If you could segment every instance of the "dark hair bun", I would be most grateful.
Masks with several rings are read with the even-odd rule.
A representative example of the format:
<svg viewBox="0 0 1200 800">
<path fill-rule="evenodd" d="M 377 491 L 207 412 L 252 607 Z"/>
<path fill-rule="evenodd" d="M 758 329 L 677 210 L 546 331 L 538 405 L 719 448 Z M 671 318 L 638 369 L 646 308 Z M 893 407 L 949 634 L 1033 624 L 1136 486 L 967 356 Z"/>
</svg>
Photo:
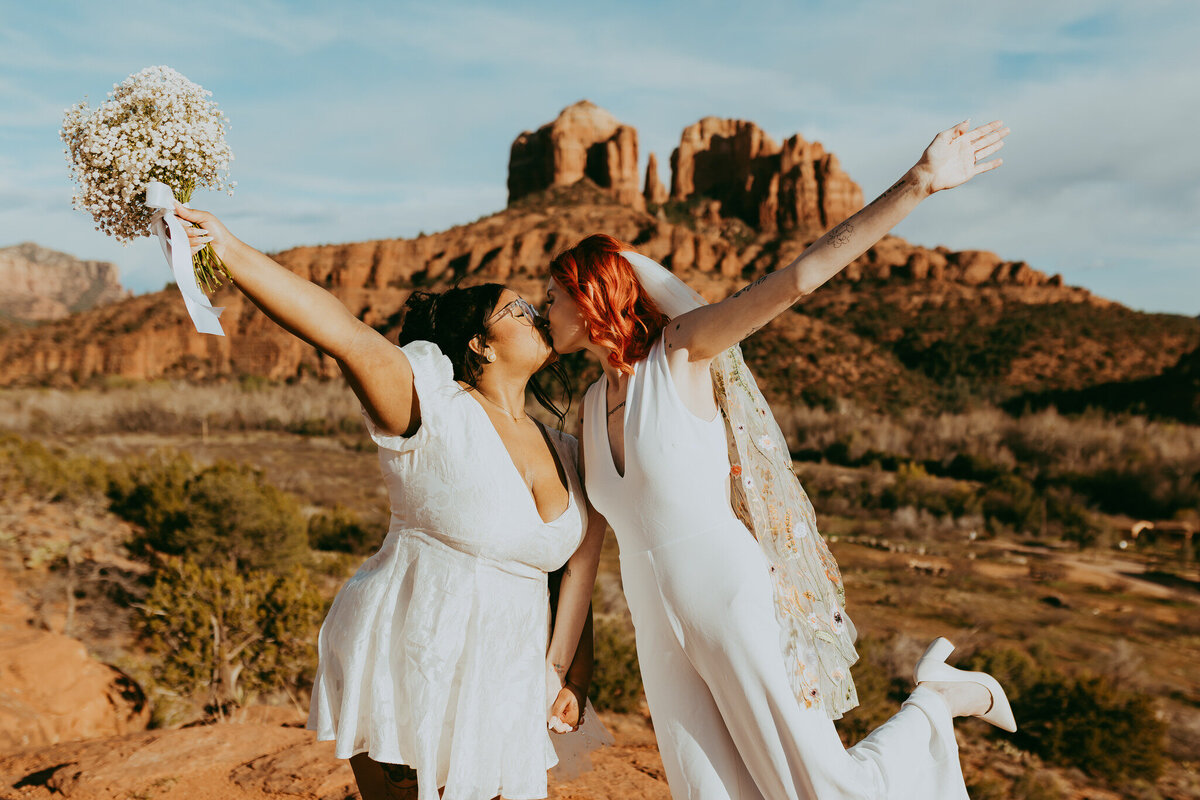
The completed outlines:
<svg viewBox="0 0 1200 800">
<path fill-rule="evenodd" d="M 416 291 L 411 294 L 403 306 L 402 326 L 398 338 L 402 344 L 419 340 L 437 342 L 437 313 L 440 295 L 428 292 Z"/>
</svg>

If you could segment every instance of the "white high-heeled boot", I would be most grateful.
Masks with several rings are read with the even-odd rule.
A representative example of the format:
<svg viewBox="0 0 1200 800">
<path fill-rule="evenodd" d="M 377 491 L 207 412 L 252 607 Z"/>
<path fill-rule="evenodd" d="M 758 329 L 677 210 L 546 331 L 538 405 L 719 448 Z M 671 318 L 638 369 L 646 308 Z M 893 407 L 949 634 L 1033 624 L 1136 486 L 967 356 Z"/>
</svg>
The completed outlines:
<svg viewBox="0 0 1200 800">
<path fill-rule="evenodd" d="M 946 638 L 939 637 L 927 649 L 925 653 L 918 661 L 914 671 L 914 679 L 918 685 L 923 682 L 975 682 L 985 687 L 991 695 L 992 703 L 986 712 L 978 716 L 989 723 L 1009 732 L 1015 732 L 1017 727 L 1010 704 L 1004 691 L 997 680 L 987 673 L 965 671 L 950 666 L 944 662 L 955 648 Z"/>
</svg>

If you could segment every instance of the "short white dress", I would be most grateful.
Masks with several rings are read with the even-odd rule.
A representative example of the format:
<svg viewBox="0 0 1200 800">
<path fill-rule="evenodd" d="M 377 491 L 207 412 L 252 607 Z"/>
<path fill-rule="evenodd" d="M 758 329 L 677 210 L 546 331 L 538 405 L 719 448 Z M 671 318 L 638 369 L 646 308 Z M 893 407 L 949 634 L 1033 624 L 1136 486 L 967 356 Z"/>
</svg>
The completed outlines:
<svg viewBox="0 0 1200 800">
<path fill-rule="evenodd" d="M 547 573 L 561 567 L 579 546 L 586 527 L 586 505 L 576 469 L 578 446 L 574 437 L 546 429 L 569 483 L 569 505 L 556 520 L 543 522 L 531 494 L 482 406 L 455 382 L 450 362 L 433 343 L 417 341 L 402 347 L 411 364 L 422 417 L 419 429 L 411 438 L 381 433 L 367 418 L 390 497 L 392 519 L 383 545 L 339 591 L 319 633 L 319 659 L 307 727 L 316 731 L 318 740 L 334 740 L 340 759 L 366 752 L 375 761 L 408 765 L 417 771 L 420 800 L 437 800 L 439 787 L 445 787 L 444 800 L 478 800 L 499 795 L 516 800 L 547 797 L 547 770 L 558 762 L 547 724 L 547 682 L 546 656 L 549 628 Z"/>
</svg>

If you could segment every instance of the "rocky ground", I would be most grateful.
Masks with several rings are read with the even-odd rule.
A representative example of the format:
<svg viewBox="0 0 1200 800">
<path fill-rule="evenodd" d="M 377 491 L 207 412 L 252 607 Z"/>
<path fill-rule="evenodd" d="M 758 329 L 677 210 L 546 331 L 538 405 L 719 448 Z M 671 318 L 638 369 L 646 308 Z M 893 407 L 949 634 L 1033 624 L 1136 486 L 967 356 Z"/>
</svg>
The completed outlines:
<svg viewBox="0 0 1200 800">
<path fill-rule="evenodd" d="M 29 499 L 8 499 L 0 516 L 2 567 L 0 571 L 0 763 L 0 798 L 172 799 L 207 800 L 275 799 L 338 800 L 357 796 L 348 764 L 334 757 L 331 743 L 319 743 L 303 728 L 304 712 L 300 707 L 250 706 L 224 722 L 165 729 L 146 729 L 150 717 L 139 687 L 95 655 L 123 649 L 121 624 L 83 605 L 67 614 L 66 587 L 46 565 L 74 547 L 74 560 L 110 574 L 135 573 L 137 565 L 123 557 L 120 543 L 130 531 L 104 511 Z M 1129 562 L 1111 557 L 1048 553 L 1014 546 L 1003 553 L 979 553 L 978 579 L 1022 581 L 1032 560 L 1062 562 L 1055 595 L 1066 609 L 1086 601 L 1095 607 L 1083 615 L 1095 625 L 1122 617 L 1154 624 L 1178 624 L 1180 615 L 1195 612 L 1195 587 L 1166 587 L 1130 571 Z M 918 574 L 926 590 L 945 595 L 956 561 L 934 554 L 890 551 L 839 541 L 834 546 L 855 591 L 861 626 L 872 638 L 896 628 L 924 638 L 945 627 L 947 610 L 928 620 L 896 588 Z M 644 710 L 640 714 L 601 714 L 617 743 L 597 753 L 593 770 L 570 781 L 551 781 L 551 799 L 596 800 L 669 797 L 650 721 Z M 1060 798 L 1110 800 L 1131 796 L 1101 786 L 1077 771 L 1050 767 L 1000 739 L 983 736 L 985 726 L 968 721 L 957 730 L 966 774 L 978 797 L 1005 797 L 1003 787 L 1035 781 L 1054 787 Z M 1185 766 L 1174 766 L 1146 798 L 1200 798 L 1200 776 Z M 1031 598 L 1028 609 L 1010 608 L 1004 623 L 977 619 L 972 628 L 1035 624 L 1042 600 Z M 1166 650 L 1154 665 L 1177 673 L 1187 661 L 1172 666 Z M 1103 585 L 1112 599 L 1094 592 Z"/>
<path fill-rule="evenodd" d="M 171 730 L 144 731 L 121 736 L 68 743 L 0 755 L 0 798 L 40 799 L 61 796 L 92 799 L 185 800 L 339 800 L 357 796 L 349 763 L 335 758 L 332 743 L 314 741 L 313 734 L 303 729 L 303 718 L 296 710 L 256 707 L 247 710 L 240 721 Z M 551 781 L 550 797 L 556 800 L 615 800 L 627 798 L 669 799 L 661 764 L 647 720 L 636 716 L 602 715 L 617 738 L 617 744 L 600 752 L 592 770 L 569 782 Z"/>
</svg>

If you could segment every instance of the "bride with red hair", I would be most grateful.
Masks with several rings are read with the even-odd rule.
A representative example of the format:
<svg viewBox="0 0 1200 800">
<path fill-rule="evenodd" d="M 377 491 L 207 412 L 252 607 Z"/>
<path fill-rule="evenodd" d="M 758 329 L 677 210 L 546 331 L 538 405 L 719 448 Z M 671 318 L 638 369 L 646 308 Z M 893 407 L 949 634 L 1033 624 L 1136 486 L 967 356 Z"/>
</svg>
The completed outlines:
<svg viewBox="0 0 1200 800">
<path fill-rule="evenodd" d="M 1016 729 L 1004 691 L 990 675 L 958 671 L 944 663 L 953 646 L 936 639 L 917 666 L 915 691 L 894 716 L 854 747 L 845 750 L 831 721 L 858 703 L 849 668 L 857 659 L 854 627 L 846 613 L 840 573 L 816 527 L 811 504 L 793 474 L 786 444 L 740 355 L 738 343 L 832 278 L 933 193 L 955 187 L 1001 163 L 985 160 L 1001 147 L 1008 130 L 998 121 L 969 131 L 967 122 L 938 134 L 914 167 L 880 197 L 821 237 L 791 263 L 711 306 L 659 265 L 608 235 L 591 235 L 551 262 L 548 315 L 554 347 L 560 353 L 587 350 L 599 359 L 604 373 L 584 396 L 580 461 L 590 501 L 611 523 L 620 544 L 622 579 L 633 620 L 645 689 L 672 796 L 716 800 L 723 798 L 916 798 L 931 800 L 966 798 L 951 718 L 973 714 L 1011 731 Z"/>
</svg>

